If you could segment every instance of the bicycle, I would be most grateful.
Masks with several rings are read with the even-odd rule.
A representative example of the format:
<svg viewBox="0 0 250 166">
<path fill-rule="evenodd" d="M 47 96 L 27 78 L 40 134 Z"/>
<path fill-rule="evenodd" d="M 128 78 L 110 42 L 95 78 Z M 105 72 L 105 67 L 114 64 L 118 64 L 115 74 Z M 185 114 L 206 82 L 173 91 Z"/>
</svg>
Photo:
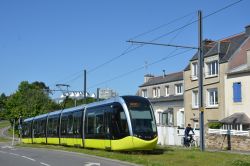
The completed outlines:
<svg viewBox="0 0 250 166">
<path fill-rule="evenodd" d="M 195 147 L 195 141 L 192 134 L 188 135 L 189 136 L 182 138 L 184 139 L 183 143 L 185 147 Z"/>
</svg>

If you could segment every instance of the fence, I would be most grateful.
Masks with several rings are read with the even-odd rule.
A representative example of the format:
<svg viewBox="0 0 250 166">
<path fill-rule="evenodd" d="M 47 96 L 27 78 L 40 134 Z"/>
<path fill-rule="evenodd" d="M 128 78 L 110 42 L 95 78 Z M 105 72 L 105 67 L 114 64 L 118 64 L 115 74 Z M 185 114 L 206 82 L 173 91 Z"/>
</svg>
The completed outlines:
<svg viewBox="0 0 250 166">
<path fill-rule="evenodd" d="M 235 130 L 230 130 L 230 135 L 243 136 L 249 136 L 249 131 Z M 224 135 L 228 134 L 228 130 L 220 129 L 208 129 L 208 133 L 211 134 L 217 134 Z"/>
</svg>

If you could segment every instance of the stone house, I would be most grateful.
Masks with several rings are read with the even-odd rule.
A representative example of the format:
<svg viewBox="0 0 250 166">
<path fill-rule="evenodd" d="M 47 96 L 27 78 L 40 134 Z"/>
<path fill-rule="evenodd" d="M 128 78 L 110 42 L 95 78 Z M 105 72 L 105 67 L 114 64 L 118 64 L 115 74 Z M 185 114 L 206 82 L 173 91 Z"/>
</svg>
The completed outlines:
<svg viewBox="0 0 250 166">
<path fill-rule="evenodd" d="M 177 126 L 181 128 L 185 127 L 184 126 L 184 122 L 185 116 L 184 117 L 183 91 L 184 93 L 183 84 L 183 72 L 181 71 L 182 72 L 178 72 L 160 76 L 154 76 L 149 74 L 144 76 L 144 82 L 143 84 L 139 86 L 138 95 L 149 99 L 150 103 L 151 102 L 155 112 L 156 121 L 158 125 L 169 126 Z"/>
</svg>

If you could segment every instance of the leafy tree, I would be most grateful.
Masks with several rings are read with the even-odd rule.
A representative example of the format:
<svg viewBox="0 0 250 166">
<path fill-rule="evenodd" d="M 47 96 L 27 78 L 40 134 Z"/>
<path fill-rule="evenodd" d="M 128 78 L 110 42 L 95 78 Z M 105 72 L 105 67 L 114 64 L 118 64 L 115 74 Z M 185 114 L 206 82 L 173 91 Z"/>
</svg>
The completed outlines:
<svg viewBox="0 0 250 166">
<path fill-rule="evenodd" d="M 7 116 L 9 120 L 16 119 L 17 121 L 20 116 L 24 118 L 36 116 L 36 115 L 45 113 L 61 108 L 55 102 L 50 99 L 48 91 L 48 87 L 42 82 L 37 82 L 37 81 L 30 84 L 29 82 L 25 81 L 24 81 L 19 84 L 18 89 L 15 93 L 10 96 L 6 103 L 6 106 L 8 114 Z"/>
<path fill-rule="evenodd" d="M 3 92 L 0 96 L 0 121 L 2 119 L 6 119 L 6 105 L 7 97 Z"/>
</svg>

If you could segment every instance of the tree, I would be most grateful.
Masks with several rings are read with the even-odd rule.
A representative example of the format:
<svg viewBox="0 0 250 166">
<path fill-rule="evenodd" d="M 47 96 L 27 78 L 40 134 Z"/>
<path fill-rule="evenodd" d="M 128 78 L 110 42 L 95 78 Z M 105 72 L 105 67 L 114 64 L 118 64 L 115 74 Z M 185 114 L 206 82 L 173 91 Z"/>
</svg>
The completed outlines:
<svg viewBox="0 0 250 166">
<path fill-rule="evenodd" d="M 7 97 L 3 92 L 0 96 L 0 121 L 2 119 L 6 119 L 6 105 Z"/>
<path fill-rule="evenodd" d="M 16 119 L 17 121 L 20 116 L 24 118 L 31 117 L 41 114 L 53 111 L 60 108 L 53 100 L 49 97 L 48 88 L 43 82 L 37 82 L 37 81 L 30 84 L 29 82 L 25 81 L 24 81 L 19 84 L 18 89 L 16 92 L 9 97 L 6 103 L 6 106 L 8 114 L 7 116 L 9 120 Z"/>
</svg>

